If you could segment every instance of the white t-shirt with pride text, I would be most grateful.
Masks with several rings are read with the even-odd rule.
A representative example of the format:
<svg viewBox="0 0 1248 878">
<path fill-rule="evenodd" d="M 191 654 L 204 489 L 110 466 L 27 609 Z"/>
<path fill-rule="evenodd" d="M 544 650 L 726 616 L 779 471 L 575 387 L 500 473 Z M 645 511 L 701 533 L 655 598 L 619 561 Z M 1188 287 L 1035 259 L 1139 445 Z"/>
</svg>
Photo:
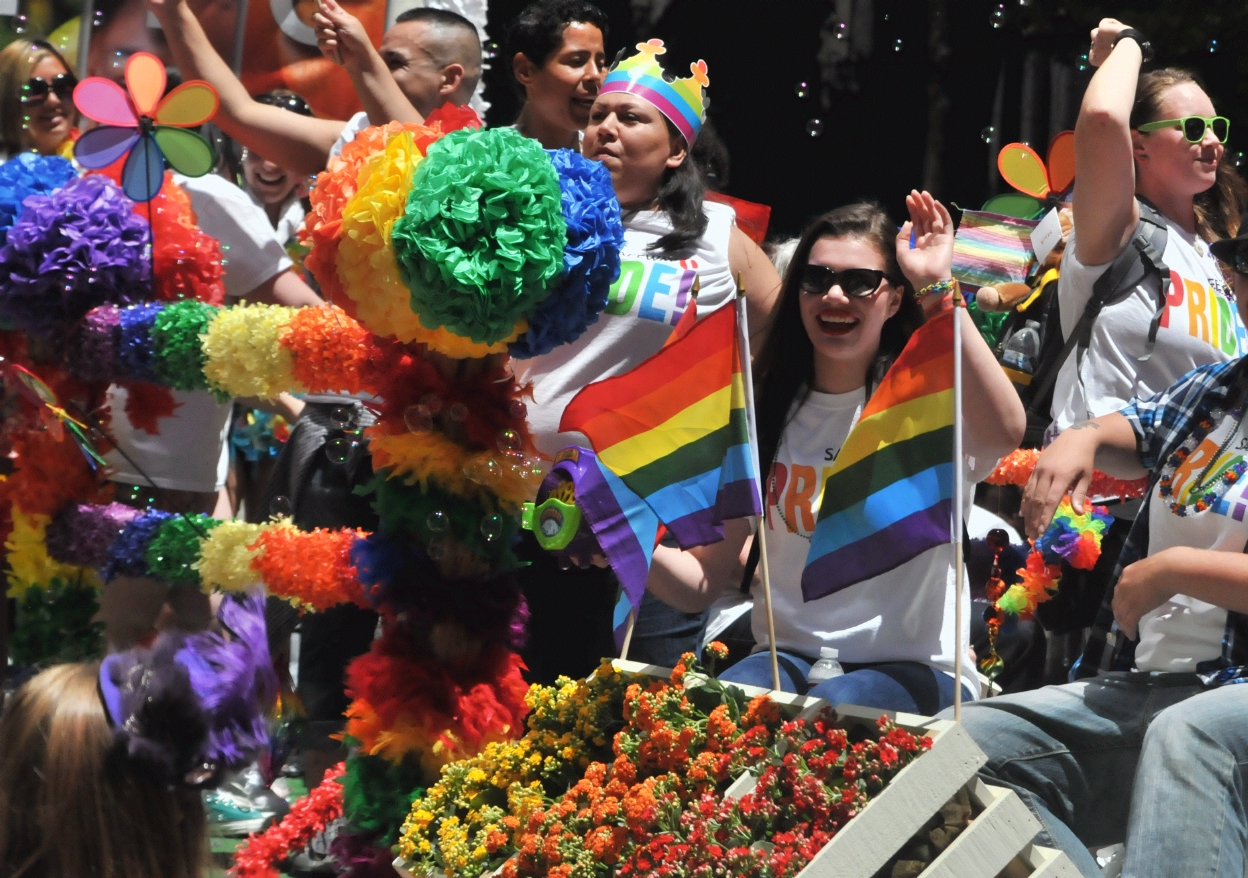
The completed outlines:
<svg viewBox="0 0 1248 878">
<path fill-rule="evenodd" d="M 866 402 L 865 388 L 842 394 L 812 392 L 788 422 L 766 482 L 765 522 L 777 648 L 815 659 L 823 646 L 837 648 L 840 662 L 855 664 L 907 661 L 918 662 L 952 675 L 955 668 L 955 601 L 954 550 L 951 543 L 937 546 L 883 574 L 813 601 L 805 602 L 800 584 L 822 498 L 823 482 Z M 752 623 L 757 649 L 766 649 L 768 638 L 763 592 L 757 576 L 752 591 L 755 602 Z M 973 484 L 987 472 L 972 472 L 975 462 L 968 460 L 965 514 L 969 514 Z M 973 664 L 963 661 L 963 681 L 972 693 L 979 693 L 979 683 Z M 970 601 L 968 589 L 963 595 L 963 648 L 969 640 Z"/>
<path fill-rule="evenodd" d="M 695 277 L 700 281 L 697 302 L 699 320 L 734 299 L 737 290 L 728 261 L 729 242 L 736 214 L 729 206 L 708 202 L 703 205 L 709 226 L 693 252 L 677 259 L 649 250 L 648 246 L 673 229 L 665 212 L 651 211 L 626 215 L 620 275 L 612 287 L 605 312 L 575 341 L 531 359 L 512 359 L 512 368 L 520 384 L 532 383 L 534 401 L 528 405 L 528 424 L 538 450 L 551 458 L 567 445 L 590 445 L 579 432 L 559 433 L 558 426 L 566 405 L 584 385 L 629 371 L 660 350 L 689 306 Z"/>
<path fill-rule="evenodd" d="M 1210 507 L 1200 513 L 1189 507 L 1181 517 L 1170 510 L 1170 501 L 1192 504 L 1215 483 L 1222 487 L 1219 478 L 1248 455 L 1248 430 L 1232 416 L 1226 416 L 1174 471 L 1171 482 L 1172 496 L 1164 500 L 1155 489 L 1149 499 L 1149 556 L 1176 546 L 1240 553 L 1248 542 L 1248 474 L 1233 481 Z M 1199 663 L 1220 657 L 1227 616 L 1227 609 L 1178 593 L 1139 620 L 1139 641 L 1135 653 L 1136 667 L 1144 671 L 1195 672 Z"/>
<path fill-rule="evenodd" d="M 1058 431 L 1080 421 L 1118 411 L 1133 397 L 1146 398 L 1166 388 L 1193 368 L 1238 357 L 1248 351 L 1248 334 L 1237 311 L 1234 298 L 1205 242 L 1167 220 L 1168 234 L 1163 259 L 1170 271 L 1170 285 L 1151 357 L 1143 361 L 1150 326 L 1159 302 L 1160 281 L 1152 272 L 1121 300 L 1105 306 L 1094 323 L 1089 344 L 1078 364 L 1073 354 L 1063 365 L 1055 385 L 1053 411 Z M 1063 254 L 1058 292 L 1063 335 L 1068 338 L 1081 316 L 1095 282 L 1110 265 L 1084 266 L 1076 257 L 1075 233 Z"/>
</svg>

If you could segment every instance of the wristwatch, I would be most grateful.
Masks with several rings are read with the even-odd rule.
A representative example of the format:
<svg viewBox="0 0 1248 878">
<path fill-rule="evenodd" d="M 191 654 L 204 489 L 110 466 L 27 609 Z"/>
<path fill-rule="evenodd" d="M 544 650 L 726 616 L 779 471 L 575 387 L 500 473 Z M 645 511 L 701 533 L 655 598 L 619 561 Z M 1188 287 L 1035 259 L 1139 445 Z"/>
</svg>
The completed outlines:
<svg viewBox="0 0 1248 878">
<path fill-rule="evenodd" d="M 1151 43 L 1140 31 L 1133 28 L 1129 28 L 1120 32 L 1113 41 L 1111 48 L 1115 46 L 1124 39 L 1131 39 L 1137 42 L 1141 50 L 1143 62 L 1148 62 L 1152 60 L 1154 56 L 1153 48 Z"/>
</svg>

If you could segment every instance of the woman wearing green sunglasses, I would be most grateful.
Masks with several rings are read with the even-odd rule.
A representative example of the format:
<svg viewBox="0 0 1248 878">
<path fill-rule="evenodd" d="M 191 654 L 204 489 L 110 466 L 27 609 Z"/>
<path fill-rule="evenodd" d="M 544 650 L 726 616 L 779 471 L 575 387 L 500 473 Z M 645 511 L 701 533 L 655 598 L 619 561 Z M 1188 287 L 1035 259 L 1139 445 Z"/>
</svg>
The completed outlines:
<svg viewBox="0 0 1248 878">
<path fill-rule="evenodd" d="M 1089 61 L 1098 68 L 1085 93 L 1076 128 L 1077 179 L 1074 194 L 1074 233 L 1063 259 L 1059 297 L 1063 333 L 1071 334 L 1093 292 L 1093 285 L 1128 246 L 1140 222 L 1141 201 L 1155 209 L 1166 224 L 1167 235 L 1163 259 L 1171 283 L 1163 298 L 1160 272 L 1148 271 L 1131 292 L 1108 303 L 1096 318 L 1087 350 L 1066 359 L 1056 383 L 1053 402 L 1054 434 L 1075 423 L 1121 409 L 1133 397 L 1146 397 L 1163 389 L 1193 368 L 1243 355 L 1248 347 L 1232 294 L 1207 246 L 1210 242 L 1236 233 L 1245 199 L 1245 185 L 1223 161 L 1231 121 L 1218 115 L 1210 98 L 1189 73 L 1172 68 L 1139 73 L 1151 45 L 1142 35 L 1117 20 L 1105 19 L 1094 32 Z"/>
</svg>

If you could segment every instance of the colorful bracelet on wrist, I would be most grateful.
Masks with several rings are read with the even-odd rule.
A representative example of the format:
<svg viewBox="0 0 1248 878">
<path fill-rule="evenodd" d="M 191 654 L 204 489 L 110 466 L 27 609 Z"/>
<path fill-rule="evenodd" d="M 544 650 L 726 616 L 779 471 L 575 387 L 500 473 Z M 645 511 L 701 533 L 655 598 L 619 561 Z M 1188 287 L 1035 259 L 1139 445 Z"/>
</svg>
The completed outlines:
<svg viewBox="0 0 1248 878">
<path fill-rule="evenodd" d="M 921 301 L 927 296 L 937 294 L 950 294 L 954 289 L 957 282 L 953 277 L 932 283 L 915 291 L 915 299 Z"/>
</svg>

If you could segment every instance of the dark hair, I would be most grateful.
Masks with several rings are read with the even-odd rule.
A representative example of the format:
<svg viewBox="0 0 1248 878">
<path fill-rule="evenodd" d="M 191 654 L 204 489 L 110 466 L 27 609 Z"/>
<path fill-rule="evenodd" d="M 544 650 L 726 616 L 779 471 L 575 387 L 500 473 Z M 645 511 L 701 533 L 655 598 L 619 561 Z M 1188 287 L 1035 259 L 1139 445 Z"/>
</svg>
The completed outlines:
<svg viewBox="0 0 1248 878">
<path fill-rule="evenodd" d="M 478 34 L 475 25 L 465 17 L 453 11 L 438 8 L 426 7 L 419 7 L 404 11 L 395 18 L 395 24 L 417 21 L 450 27 L 458 27 L 471 30 L 473 34 Z"/>
<path fill-rule="evenodd" d="M 784 277 L 779 301 L 767 339 L 756 360 L 754 369 L 759 389 L 756 406 L 761 471 L 764 480 L 769 472 L 795 402 L 803 402 L 810 393 L 814 380 L 814 348 L 803 324 L 800 309 L 801 277 L 815 243 L 823 237 L 863 239 L 883 256 L 887 277 L 903 289 L 900 308 L 883 324 L 878 353 L 867 374 L 868 392 L 878 383 L 916 329 L 923 323 L 923 313 L 896 261 L 895 240 L 897 226 L 878 202 L 864 201 L 840 207 L 811 221 L 803 232 Z"/>
<path fill-rule="evenodd" d="M 46 57 L 52 57 L 58 60 L 71 75 L 75 72 L 63 56 L 49 43 L 43 40 L 26 40 L 18 39 L 10 43 L 0 51 L 0 151 L 8 153 L 8 159 L 23 150 L 23 122 L 26 111 L 21 102 L 22 88 L 30 78 L 34 67 Z M 66 108 L 71 117 L 76 117 L 77 112 L 72 103 Z"/>
<path fill-rule="evenodd" d="M 1207 242 L 1234 236 L 1238 233 L 1241 215 L 1248 204 L 1248 186 L 1235 170 L 1223 161 L 1218 163 L 1214 185 L 1194 198 L 1197 230 Z M 1190 83 L 1203 89 L 1203 85 L 1193 73 L 1179 68 L 1163 68 L 1143 73 L 1139 77 L 1129 123 L 1131 129 L 1161 118 L 1161 102 L 1167 92 L 1175 86 Z"/>
<path fill-rule="evenodd" d="M 475 25 L 462 15 L 445 9 L 426 7 L 419 7 L 400 13 L 395 20 L 395 24 L 422 22 L 433 28 L 441 28 L 458 31 L 471 35 L 472 43 L 469 57 L 460 57 L 458 52 L 449 53 L 444 52 L 434 53 L 431 47 L 426 47 L 435 63 L 442 68 L 453 63 L 462 63 L 467 70 L 466 80 L 470 80 L 474 88 L 480 77 L 482 60 L 481 56 L 480 35 Z"/>
<path fill-rule="evenodd" d="M 295 113 L 309 117 L 313 115 L 310 107 L 304 99 L 292 91 L 285 89 L 275 89 L 259 95 L 254 99 L 259 103 L 277 107 Z"/>
<path fill-rule="evenodd" d="M 504 55 L 509 66 L 517 54 L 524 54 L 528 60 L 539 67 L 543 66 L 562 44 L 564 30 L 573 23 L 582 23 L 594 26 L 602 33 L 604 45 L 608 37 L 609 23 L 607 15 L 597 6 L 584 0 L 536 0 L 523 9 L 508 29 L 505 41 Z M 524 97 L 524 90 L 513 78 L 513 85 L 520 97 Z"/>
<path fill-rule="evenodd" d="M 700 168 L 707 189 L 716 192 L 724 192 L 729 184 L 731 159 L 727 146 L 720 137 L 711 120 L 707 119 L 700 129 L 690 150 L 689 158 Z"/>
<path fill-rule="evenodd" d="M 687 154 L 685 159 L 678 167 L 665 169 L 656 196 L 660 209 L 666 214 L 674 229 L 649 245 L 647 249 L 670 256 L 677 256 L 691 252 L 707 230 L 708 220 L 703 208 L 706 185 L 697 163 Z M 663 116 L 669 135 L 684 137 L 671 121 Z"/>
</svg>

